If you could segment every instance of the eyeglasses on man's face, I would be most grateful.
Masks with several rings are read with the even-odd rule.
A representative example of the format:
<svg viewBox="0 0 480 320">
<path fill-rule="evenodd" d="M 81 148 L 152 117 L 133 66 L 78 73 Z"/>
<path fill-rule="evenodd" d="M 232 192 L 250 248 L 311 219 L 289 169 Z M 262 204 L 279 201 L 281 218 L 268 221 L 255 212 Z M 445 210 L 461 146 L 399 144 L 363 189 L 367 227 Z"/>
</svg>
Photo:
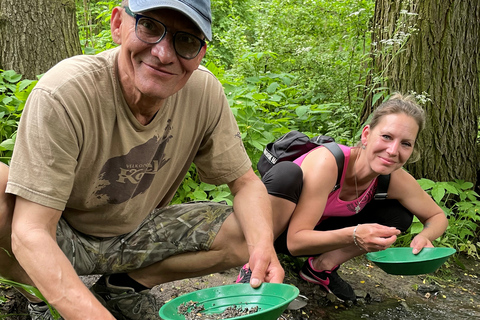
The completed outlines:
<svg viewBox="0 0 480 320">
<path fill-rule="evenodd" d="M 136 19 L 135 29 L 135 33 L 138 39 L 149 44 L 155 44 L 160 42 L 165 36 L 167 32 L 167 28 L 163 23 L 156 19 L 139 14 L 134 14 L 128 7 L 124 7 L 126 13 Z M 200 38 L 192 34 L 178 30 L 173 36 L 173 44 L 176 54 L 185 59 L 192 59 L 196 57 L 206 42 Z"/>
</svg>

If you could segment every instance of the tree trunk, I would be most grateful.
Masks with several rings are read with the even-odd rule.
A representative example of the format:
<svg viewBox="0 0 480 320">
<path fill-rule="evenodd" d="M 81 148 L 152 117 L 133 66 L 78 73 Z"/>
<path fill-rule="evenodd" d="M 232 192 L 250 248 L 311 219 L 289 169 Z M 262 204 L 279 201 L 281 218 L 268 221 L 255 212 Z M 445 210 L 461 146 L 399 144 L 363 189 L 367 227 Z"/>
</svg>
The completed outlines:
<svg viewBox="0 0 480 320">
<path fill-rule="evenodd" d="M 75 14 L 75 0 L 0 0 L 0 69 L 7 70 L 13 69 L 28 79 L 35 79 L 37 75 L 44 73 L 58 62 L 68 57 L 82 53 L 79 40 Z"/>
<path fill-rule="evenodd" d="M 437 181 L 450 181 L 461 179 L 475 183 L 480 158 L 477 152 L 477 138 L 480 112 L 478 59 L 480 51 L 479 29 L 480 11 L 480 1 L 476 0 L 377 0 L 374 19 L 374 30 L 372 34 L 372 42 L 376 44 L 376 50 L 372 50 L 374 76 L 372 75 L 367 83 L 371 88 L 384 86 L 404 94 L 413 92 L 428 98 L 423 104 L 427 114 L 427 126 L 417 141 L 421 156 L 421 160 L 406 167 L 416 178 L 424 177 Z M 371 113 L 374 94 L 370 93 L 363 110 L 364 117 Z M 407 27 L 414 25 L 417 30 L 413 32 Z M 416 13 L 416 15 L 406 14 L 406 12 Z M 373 79 L 381 79 L 375 84 Z"/>
</svg>

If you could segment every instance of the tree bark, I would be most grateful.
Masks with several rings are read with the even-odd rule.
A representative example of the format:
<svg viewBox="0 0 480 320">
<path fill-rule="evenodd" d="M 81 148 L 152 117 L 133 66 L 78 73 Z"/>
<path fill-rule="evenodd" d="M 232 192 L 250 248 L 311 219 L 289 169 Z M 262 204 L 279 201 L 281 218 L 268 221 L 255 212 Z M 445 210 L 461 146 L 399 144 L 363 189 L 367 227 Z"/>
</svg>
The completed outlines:
<svg viewBox="0 0 480 320">
<path fill-rule="evenodd" d="M 376 46 L 376 50 L 372 50 L 372 60 L 374 73 L 369 79 L 366 86 L 375 87 L 387 86 L 392 92 L 424 94 L 430 99 L 423 104 L 427 114 L 427 125 L 417 141 L 422 160 L 405 167 L 417 178 L 423 177 L 438 181 L 451 181 L 459 179 L 476 183 L 480 160 L 477 150 L 477 138 L 480 112 L 478 59 L 480 50 L 480 0 L 377 0 L 376 5 L 372 41 Z M 372 91 L 366 99 L 362 114 L 364 119 L 372 110 Z M 410 35 L 408 40 L 401 42 L 402 30 L 407 36 L 413 23 L 417 30 Z M 373 79 L 380 79 L 377 84 Z M 417 13 L 411 15 L 404 12 Z"/>
<path fill-rule="evenodd" d="M 44 73 L 58 62 L 68 57 L 82 53 L 78 33 L 75 14 L 75 0 L 0 0 L 0 69 L 7 70 L 13 69 L 28 79 L 35 79 L 37 75 Z"/>
</svg>

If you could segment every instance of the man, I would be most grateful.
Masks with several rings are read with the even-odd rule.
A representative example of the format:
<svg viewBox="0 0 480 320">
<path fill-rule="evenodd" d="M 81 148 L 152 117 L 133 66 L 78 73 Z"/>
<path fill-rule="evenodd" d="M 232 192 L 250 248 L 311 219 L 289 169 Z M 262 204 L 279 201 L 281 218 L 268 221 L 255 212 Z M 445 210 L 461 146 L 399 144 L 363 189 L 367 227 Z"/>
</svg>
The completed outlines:
<svg viewBox="0 0 480 320">
<path fill-rule="evenodd" d="M 35 285 L 65 319 L 158 319 L 158 307 L 149 291 L 153 286 L 178 279 L 203 275 L 241 265 L 248 261 L 252 269 L 251 286 L 258 287 L 263 281 L 282 282 L 284 274 L 274 251 L 271 210 L 264 186 L 254 173 L 243 146 L 238 129 L 219 82 L 200 63 L 206 51 L 205 39 L 211 39 L 210 0 L 131 0 L 112 10 L 111 33 L 119 47 L 94 56 L 79 56 L 64 60 L 44 75 L 30 95 L 21 120 L 11 167 L 0 165 L 0 182 L 3 187 L 9 178 L 0 206 L 0 276 Z M 193 161 L 203 181 L 214 184 L 227 183 L 234 196 L 234 208 L 221 204 L 197 202 L 167 207 Z M 52 319 L 47 307 L 39 299 L 25 294 L 30 298 L 29 311 L 33 319 Z M 90 291 L 77 275 L 103 274 Z"/>
</svg>

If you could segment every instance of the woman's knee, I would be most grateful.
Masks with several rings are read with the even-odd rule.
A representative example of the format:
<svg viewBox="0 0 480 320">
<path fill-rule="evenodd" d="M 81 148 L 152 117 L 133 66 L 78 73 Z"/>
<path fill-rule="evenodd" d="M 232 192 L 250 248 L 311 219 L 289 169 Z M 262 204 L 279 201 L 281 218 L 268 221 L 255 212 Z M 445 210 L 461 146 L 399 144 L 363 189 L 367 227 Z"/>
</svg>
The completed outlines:
<svg viewBox="0 0 480 320">
<path fill-rule="evenodd" d="M 303 171 L 296 163 L 285 161 L 277 164 L 270 169 L 264 176 L 262 180 L 266 187 L 269 194 L 276 197 L 286 199 L 297 204 L 303 187 Z"/>
</svg>

